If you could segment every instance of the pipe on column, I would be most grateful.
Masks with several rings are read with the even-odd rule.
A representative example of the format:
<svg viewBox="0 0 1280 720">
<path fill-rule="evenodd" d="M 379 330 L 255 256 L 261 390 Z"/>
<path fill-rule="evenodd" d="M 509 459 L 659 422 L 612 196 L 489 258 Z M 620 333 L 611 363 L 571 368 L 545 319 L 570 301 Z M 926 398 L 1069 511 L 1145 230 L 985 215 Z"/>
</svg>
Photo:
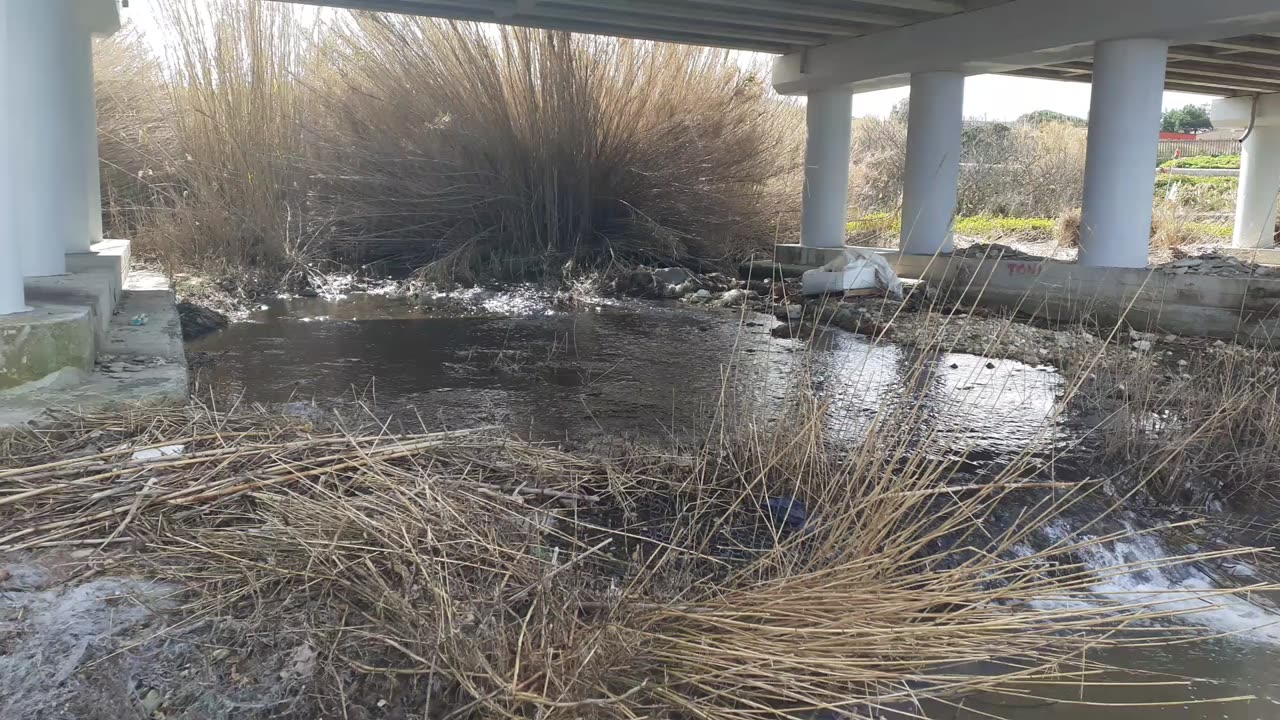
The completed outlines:
<svg viewBox="0 0 1280 720">
<path fill-rule="evenodd" d="M 904 254 L 931 254 L 951 252 L 953 223 L 956 208 L 963 126 L 964 75 L 956 72 L 924 72 L 912 74 L 908 120 L 908 130 L 902 213 L 901 249 Z"/>
<path fill-rule="evenodd" d="M 15 174 L 8 169 L 13 168 L 12 148 L 14 144 L 8 141 L 15 136 L 10 112 L 0 112 L 0 316 L 28 310 L 24 302 L 24 284 L 15 221 L 16 201 L 14 189 Z M 11 73 L 3 46 L 15 34 L 14 25 L 10 17 L 9 3 L 0 0 L 0 98 L 12 98 Z"/>
<path fill-rule="evenodd" d="M 1280 126 L 1257 126 L 1243 143 L 1240 177 L 1233 242 L 1233 246 L 1246 248 L 1271 247 L 1274 243 L 1277 218 L 1277 200 L 1280 195 Z"/>
<path fill-rule="evenodd" d="M 1167 40 L 1145 38 L 1102 41 L 1095 45 L 1084 192 L 1080 234 L 1079 263 L 1086 266 L 1142 268 L 1148 265 L 1159 127 L 1168 50 Z"/>
<path fill-rule="evenodd" d="M 852 94 L 848 91 L 832 89 L 812 92 L 808 95 L 806 114 L 807 132 L 802 217 L 801 246 L 811 248 L 838 248 L 844 246 L 847 235 L 846 226 L 849 180 L 852 122 Z"/>
<path fill-rule="evenodd" d="M 89 146 L 84 115 L 92 100 L 85 102 L 82 65 L 89 56 L 89 29 L 83 24 L 77 0 L 0 0 L 10 31 L 0 45 L 0 70 L 8 75 L 9 89 L 3 103 L 11 124 L 4 141 L 10 142 L 11 163 L 0 171 L 11 173 L 15 229 L 24 276 L 63 275 L 67 250 L 87 251 L 91 236 L 86 216 L 90 205 L 86 155 L 98 156 Z"/>
</svg>

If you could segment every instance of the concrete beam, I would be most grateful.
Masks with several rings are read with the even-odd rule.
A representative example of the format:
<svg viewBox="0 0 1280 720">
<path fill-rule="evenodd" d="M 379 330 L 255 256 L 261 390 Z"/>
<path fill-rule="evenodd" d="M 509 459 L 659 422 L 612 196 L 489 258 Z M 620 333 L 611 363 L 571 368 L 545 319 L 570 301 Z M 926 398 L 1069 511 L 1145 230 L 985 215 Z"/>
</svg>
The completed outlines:
<svg viewBox="0 0 1280 720">
<path fill-rule="evenodd" d="M 905 85 L 913 72 L 952 71 L 973 74 L 1005 71 L 1089 58 L 1095 41 L 1133 37 L 1159 37 L 1182 45 L 1280 28 L 1280 5 L 1273 0 L 1163 0 L 1157 13 L 1150 2 L 1138 0 L 1017 0 L 1007 3 L 793 53 L 776 59 L 773 73 L 775 90 L 786 95 L 839 86 L 860 91 Z"/>
<path fill-rule="evenodd" d="M 120 30 L 122 25 L 119 4 L 119 0 L 79 0 L 81 18 L 87 28 L 92 35 L 99 38 L 109 36 Z"/>
</svg>

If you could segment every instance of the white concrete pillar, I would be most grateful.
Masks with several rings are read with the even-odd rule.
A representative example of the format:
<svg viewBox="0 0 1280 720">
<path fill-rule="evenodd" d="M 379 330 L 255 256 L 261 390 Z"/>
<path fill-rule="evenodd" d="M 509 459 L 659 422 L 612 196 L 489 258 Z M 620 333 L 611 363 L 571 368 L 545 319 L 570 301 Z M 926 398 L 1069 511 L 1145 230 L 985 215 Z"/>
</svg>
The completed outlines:
<svg viewBox="0 0 1280 720">
<path fill-rule="evenodd" d="M 72 99 L 80 107 L 73 115 L 81 121 L 80 132 L 84 134 L 82 160 L 87 177 L 85 191 L 87 203 L 86 207 L 88 230 L 84 236 L 73 238 L 75 242 L 67 248 L 67 252 L 87 252 L 91 245 L 103 240 L 102 216 L 103 212 L 99 164 L 99 154 L 96 106 L 96 92 L 93 61 L 93 38 L 86 25 L 80 42 L 77 45 L 79 57 L 69 62 L 76 73 L 76 88 Z"/>
<path fill-rule="evenodd" d="M 16 204 L 14 189 L 15 173 L 9 171 L 13 163 L 11 155 L 12 144 L 4 139 L 14 137 L 10 112 L 0 112 L 0 315 L 25 311 L 23 277 L 19 255 L 19 246 L 14 216 Z M 3 47 L 14 32 L 7 5 L 0 2 L 0 58 L 4 58 Z M 6 65 L 0 65 L 0 98 L 12 97 L 11 78 Z"/>
<path fill-rule="evenodd" d="M 12 125 L 4 141 L 9 142 L 12 162 L 0 172 L 10 172 L 15 204 L 14 215 L 23 273 L 30 277 L 65 273 L 65 252 L 87 250 L 91 237 L 86 215 L 90 206 L 86 155 L 93 154 L 86 132 L 84 64 L 88 58 L 88 32 L 77 0 L 1 0 L 9 31 L 0 46 L 0 71 L 8 75 L 9 89 L 2 103 Z"/>
<path fill-rule="evenodd" d="M 1080 236 L 1079 264 L 1097 267 L 1145 267 L 1149 259 L 1154 182 L 1168 45 L 1166 40 L 1142 38 L 1104 41 L 1096 44 L 1089 121 L 1085 181 Z"/>
<path fill-rule="evenodd" d="M 953 222 L 956 208 L 963 124 L 964 75 L 956 72 L 924 72 L 912 74 L 908 120 L 908 132 L 903 197 L 901 248 L 904 253 L 929 255 L 951 252 Z"/>
<path fill-rule="evenodd" d="M 801 238 L 802 247 L 821 248 L 843 247 L 847 236 L 847 214 L 852 124 L 852 94 L 848 91 L 834 89 L 811 92 L 807 99 L 807 132 Z"/>
<path fill-rule="evenodd" d="M 1269 247 L 1274 244 L 1277 215 L 1277 200 L 1280 195 L 1280 126 L 1256 126 L 1245 140 L 1243 146 L 1233 242 L 1234 246 L 1246 248 Z"/>
</svg>

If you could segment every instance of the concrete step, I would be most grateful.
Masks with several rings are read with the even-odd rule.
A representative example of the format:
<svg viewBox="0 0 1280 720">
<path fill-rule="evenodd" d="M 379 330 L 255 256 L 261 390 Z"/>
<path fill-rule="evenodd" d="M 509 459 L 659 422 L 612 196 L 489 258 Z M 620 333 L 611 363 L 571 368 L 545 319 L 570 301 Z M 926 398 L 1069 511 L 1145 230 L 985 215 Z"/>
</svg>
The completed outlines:
<svg viewBox="0 0 1280 720">
<path fill-rule="evenodd" d="M 135 404 L 160 405 L 185 403 L 188 397 L 187 368 L 181 337 L 180 324 L 173 293 L 164 277 L 154 273 L 134 271 L 124 287 L 117 309 L 110 319 L 98 361 L 89 372 L 69 366 L 39 380 L 0 392 L 0 430 L 39 423 L 58 411 L 94 411 Z M 133 324 L 133 319 L 143 317 L 146 323 Z"/>
</svg>

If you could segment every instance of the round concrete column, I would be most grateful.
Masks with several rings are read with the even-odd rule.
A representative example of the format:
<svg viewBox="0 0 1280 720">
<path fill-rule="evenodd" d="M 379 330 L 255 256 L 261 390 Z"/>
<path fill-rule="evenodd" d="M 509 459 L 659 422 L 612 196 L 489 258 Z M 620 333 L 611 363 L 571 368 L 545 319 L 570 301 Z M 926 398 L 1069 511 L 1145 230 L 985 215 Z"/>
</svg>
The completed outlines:
<svg viewBox="0 0 1280 720">
<path fill-rule="evenodd" d="M 67 248 L 67 252 L 88 252 L 92 244 L 102 241 L 102 199 L 100 179 L 98 135 L 93 57 L 93 37 L 86 27 L 76 47 L 77 57 L 68 59 L 71 69 L 76 73 L 74 93 L 71 99 L 78 106 L 72 116 L 80 120 L 83 143 L 81 160 L 86 174 L 87 233 L 72 239 L 72 243 Z"/>
<path fill-rule="evenodd" d="M 1168 43 L 1158 39 L 1124 39 L 1096 43 L 1088 136 L 1079 261 L 1083 266 L 1143 268 L 1148 264 L 1156 162 Z"/>
<path fill-rule="evenodd" d="M 928 72 L 912 74 L 911 81 L 902 219 L 901 248 L 904 253 L 929 255 L 952 251 L 952 226 L 956 208 L 963 123 L 964 75 L 954 72 Z"/>
<path fill-rule="evenodd" d="M 91 235 L 86 217 L 89 205 L 85 155 L 97 153 L 88 143 L 84 113 L 86 108 L 83 65 L 88 57 L 89 36 L 76 0 L 0 0 L 9 31 L 0 47 L 0 71 L 8 75 L 10 84 L 3 105 L 11 123 L 10 131 L 1 141 L 10 143 L 11 163 L 0 171 L 10 173 L 15 204 L 14 215 L 23 273 L 28 276 L 64 274 L 67 250 L 87 250 Z"/>
<path fill-rule="evenodd" d="M 13 167 L 12 144 L 3 139 L 13 137 L 13 126 L 9 112 L 0 112 L 0 315 L 24 311 L 24 287 L 14 215 L 16 207 L 14 191 L 15 174 L 9 169 Z M 9 17 L 7 5 L 0 3 L 0 39 L 12 37 L 15 31 Z M 0 64 L 0 98 L 11 97 L 11 78 L 6 65 Z M 4 58 L 4 50 L 0 46 L 0 59 Z"/>
<path fill-rule="evenodd" d="M 1240 177 L 1233 243 L 1237 247 L 1251 248 L 1268 247 L 1274 244 L 1277 215 L 1277 200 L 1280 195 L 1280 126 L 1261 126 L 1254 128 L 1243 144 Z"/>
<path fill-rule="evenodd" d="M 807 132 L 802 217 L 801 246 L 813 248 L 843 247 L 847 236 L 846 224 L 849 180 L 852 123 L 852 93 L 841 90 L 824 90 L 810 93 L 807 99 Z"/>
</svg>

